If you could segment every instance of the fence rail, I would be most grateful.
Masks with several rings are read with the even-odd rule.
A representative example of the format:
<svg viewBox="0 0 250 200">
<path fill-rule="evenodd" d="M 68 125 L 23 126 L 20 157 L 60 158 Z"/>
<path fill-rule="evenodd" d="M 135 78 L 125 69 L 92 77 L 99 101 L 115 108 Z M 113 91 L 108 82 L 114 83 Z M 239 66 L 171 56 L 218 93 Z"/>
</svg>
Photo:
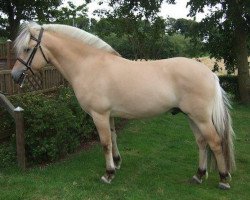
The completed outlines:
<svg viewBox="0 0 250 200">
<path fill-rule="evenodd" d="M 17 84 L 16 85 L 12 79 L 11 74 L 11 70 L 1 70 L 0 73 L 0 91 L 5 94 L 10 95 L 25 93 L 35 91 L 43 91 L 50 90 L 56 88 L 61 85 L 67 85 L 67 82 L 62 76 L 54 67 L 50 66 L 44 68 L 41 72 L 33 76 L 27 76 L 23 88 L 20 88 Z"/>
</svg>

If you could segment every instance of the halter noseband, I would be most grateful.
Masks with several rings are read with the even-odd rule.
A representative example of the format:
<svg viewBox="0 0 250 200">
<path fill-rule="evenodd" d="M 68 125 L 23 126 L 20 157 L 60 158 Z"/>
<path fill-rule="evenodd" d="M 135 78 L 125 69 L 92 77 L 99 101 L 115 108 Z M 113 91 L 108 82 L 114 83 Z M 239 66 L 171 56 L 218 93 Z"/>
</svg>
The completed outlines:
<svg viewBox="0 0 250 200">
<path fill-rule="evenodd" d="M 31 68 L 31 64 L 36 53 L 38 48 L 39 48 L 41 52 L 43 57 L 48 64 L 49 62 L 47 58 L 46 58 L 44 53 L 40 44 L 44 29 L 42 28 L 41 28 L 38 38 L 35 38 L 35 37 L 31 35 L 30 39 L 31 39 L 37 42 L 36 46 L 33 49 L 26 63 L 23 59 L 22 59 L 18 57 L 17 60 L 23 64 L 25 67 L 26 65 L 26 71 L 29 70 L 30 70 L 33 75 L 34 75 L 34 73 L 32 69 Z"/>
</svg>

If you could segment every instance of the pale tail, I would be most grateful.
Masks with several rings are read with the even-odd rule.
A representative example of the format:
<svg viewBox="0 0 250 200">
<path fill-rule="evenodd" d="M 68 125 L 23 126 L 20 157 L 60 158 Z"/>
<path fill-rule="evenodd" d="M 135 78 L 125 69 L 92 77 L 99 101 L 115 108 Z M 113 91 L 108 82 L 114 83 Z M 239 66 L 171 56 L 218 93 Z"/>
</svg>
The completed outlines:
<svg viewBox="0 0 250 200">
<path fill-rule="evenodd" d="M 219 135 L 222 140 L 222 149 L 225 160 L 226 166 L 228 170 L 229 171 L 233 171 L 235 168 L 235 164 L 234 149 L 233 140 L 235 136 L 234 132 L 232 128 L 232 124 L 231 117 L 229 112 L 229 108 L 231 108 L 231 106 L 228 98 L 226 93 L 221 87 L 218 78 L 215 74 L 216 78 L 216 93 L 214 101 L 214 105 L 213 109 L 212 118 L 214 125 Z"/>
</svg>

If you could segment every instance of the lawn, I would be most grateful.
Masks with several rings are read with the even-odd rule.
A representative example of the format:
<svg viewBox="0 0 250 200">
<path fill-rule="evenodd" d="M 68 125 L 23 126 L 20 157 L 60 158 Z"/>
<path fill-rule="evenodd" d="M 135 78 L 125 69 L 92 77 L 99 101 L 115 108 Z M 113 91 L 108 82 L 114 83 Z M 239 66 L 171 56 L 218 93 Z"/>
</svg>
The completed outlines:
<svg viewBox="0 0 250 200">
<path fill-rule="evenodd" d="M 237 137 L 235 142 L 236 152 L 237 171 L 232 174 L 231 190 L 227 191 L 222 191 L 217 188 L 218 182 L 218 172 L 209 172 L 209 178 L 201 185 L 194 185 L 187 182 L 197 170 L 197 160 L 198 154 L 195 142 L 187 121 L 185 115 L 181 114 L 174 116 L 167 114 L 151 119 L 141 120 L 130 120 L 119 133 L 118 138 L 118 142 L 123 160 L 121 169 L 117 172 L 116 177 L 110 185 L 104 184 L 100 182 L 100 178 L 103 174 L 105 170 L 104 165 L 104 158 L 101 147 L 98 143 L 93 145 L 90 149 L 81 152 L 70 156 L 65 160 L 42 167 L 34 167 L 23 172 L 14 166 L 0 170 L 0 199 L 6 200 L 23 199 L 90 199 L 191 199 L 219 199 L 224 200 L 228 199 L 237 200 L 241 199 L 245 200 L 250 198 L 250 106 L 235 105 L 232 111 L 234 126 Z"/>
</svg>

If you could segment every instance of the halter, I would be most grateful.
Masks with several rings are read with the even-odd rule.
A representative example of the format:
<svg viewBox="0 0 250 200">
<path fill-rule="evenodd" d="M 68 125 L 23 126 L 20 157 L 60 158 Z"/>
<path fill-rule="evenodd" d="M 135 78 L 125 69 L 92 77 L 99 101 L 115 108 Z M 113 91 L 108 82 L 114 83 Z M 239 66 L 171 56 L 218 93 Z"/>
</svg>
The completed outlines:
<svg viewBox="0 0 250 200">
<path fill-rule="evenodd" d="M 46 58 L 44 53 L 40 44 L 44 29 L 42 28 L 41 28 L 38 38 L 38 39 L 31 35 L 31 36 L 30 40 L 31 39 L 37 42 L 36 46 L 33 49 L 26 63 L 23 59 L 22 59 L 19 57 L 16 59 L 20 62 L 25 66 L 26 66 L 26 71 L 29 70 L 30 70 L 33 75 L 34 75 L 34 73 L 32 69 L 31 68 L 31 64 L 36 53 L 38 48 L 39 48 L 41 52 L 43 57 L 48 64 L 49 62 L 47 58 Z"/>
</svg>

